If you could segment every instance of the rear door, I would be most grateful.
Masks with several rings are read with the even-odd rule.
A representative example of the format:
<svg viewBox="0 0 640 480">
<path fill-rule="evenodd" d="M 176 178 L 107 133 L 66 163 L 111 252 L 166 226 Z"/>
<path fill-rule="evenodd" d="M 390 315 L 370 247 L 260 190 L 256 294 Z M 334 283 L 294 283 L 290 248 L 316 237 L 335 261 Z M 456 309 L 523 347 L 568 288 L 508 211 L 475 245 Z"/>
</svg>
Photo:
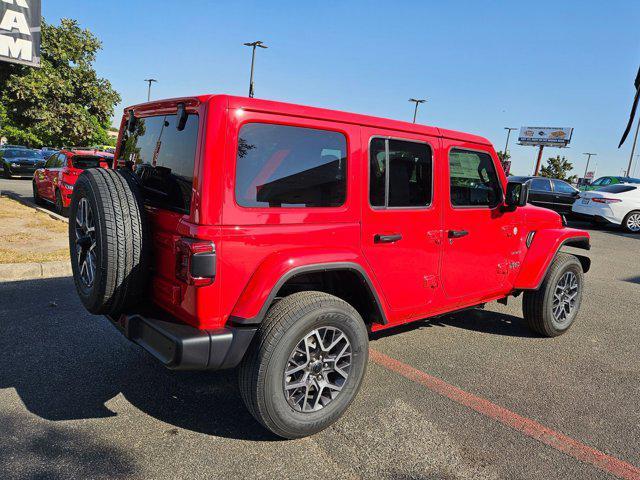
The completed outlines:
<svg viewBox="0 0 640 480">
<path fill-rule="evenodd" d="M 555 210 L 563 214 L 571 212 L 572 206 L 579 192 L 570 185 L 563 181 L 555 179 L 551 180 L 553 189 Z"/>
<path fill-rule="evenodd" d="M 551 209 L 554 209 L 555 205 L 554 193 L 552 189 L 550 180 L 543 178 L 535 178 L 529 181 L 530 187 L 529 203 L 538 206 Z"/>
<path fill-rule="evenodd" d="M 365 178 L 368 178 L 368 189 L 363 189 L 362 236 L 362 246 L 366 258 L 396 319 L 408 318 L 425 311 L 426 307 L 434 298 L 438 284 L 439 260 L 441 249 L 441 204 L 436 200 L 441 197 L 434 191 L 434 153 L 439 139 L 409 134 L 401 137 L 397 133 L 381 129 L 363 128 L 363 140 L 368 147 Z"/>
<path fill-rule="evenodd" d="M 519 254 L 517 250 L 519 230 L 516 215 L 501 208 L 503 201 L 502 181 L 498 173 L 496 155 L 489 146 L 445 140 L 449 170 L 447 203 L 444 207 L 444 243 L 442 265 L 442 282 L 450 307 L 481 303 L 485 298 L 494 297 L 504 291 L 510 269 Z"/>
</svg>

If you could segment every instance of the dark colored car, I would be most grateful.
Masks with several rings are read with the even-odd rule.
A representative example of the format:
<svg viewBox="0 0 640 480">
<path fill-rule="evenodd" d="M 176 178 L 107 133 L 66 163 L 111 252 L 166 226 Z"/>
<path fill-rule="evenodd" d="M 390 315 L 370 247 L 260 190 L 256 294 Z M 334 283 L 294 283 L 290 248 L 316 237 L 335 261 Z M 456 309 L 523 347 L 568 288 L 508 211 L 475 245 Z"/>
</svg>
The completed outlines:
<svg viewBox="0 0 640 480">
<path fill-rule="evenodd" d="M 5 148 L 0 151 L 0 158 L 1 166 L 3 170 L 3 174 L 5 178 L 11 178 L 14 176 L 26 176 L 31 177 L 37 168 L 45 163 L 37 151 L 24 148 Z"/>
<path fill-rule="evenodd" d="M 563 180 L 544 178 L 546 177 L 520 176 L 509 177 L 509 182 L 528 183 L 530 188 L 529 193 L 529 203 L 535 205 L 553 210 L 561 214 L 570 214 L 572 210 L 572 205 L 578 197 L 579 190 Z"/>
</svg>

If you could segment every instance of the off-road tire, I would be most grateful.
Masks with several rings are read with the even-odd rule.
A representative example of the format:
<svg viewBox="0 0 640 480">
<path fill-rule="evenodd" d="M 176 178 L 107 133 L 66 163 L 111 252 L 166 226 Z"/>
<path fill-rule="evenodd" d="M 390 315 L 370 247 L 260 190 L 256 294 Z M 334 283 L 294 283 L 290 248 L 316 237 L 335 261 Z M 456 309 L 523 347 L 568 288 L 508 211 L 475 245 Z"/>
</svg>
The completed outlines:
<svg viewBox="0 0 640 480">
<path fill-rule="evenodd" d="M 278 436 L 290 439 L 308 436 L 323 430 L 335 422 L 346 410 L 358 392 L 365 374 L 368 357 L 368 333 L 362 318 L 352 306 L 337 297 L 322 292 L 307 291 L 295 293 L 286 297 L 271 307 L 259 328 L 240 366 L 239 373 L 239 382 L 241 395 L 250 413 L 265 427 Z M 351 344 L 352 364 L 348 379 L 335 399 L 319 411 L 305 412 L 296 411 L 287 401 L 284 392 L 284 373 L 290 354 L 298 343 L 311 331 L 322 326 L 335 326 L 342 330 Z"/>
<path fill-rule="evenodd" d="M 36 183 L 34 180 L 32 183 L 33 193 L 34 203 L 37 205 L 42 205 L 44 204 L 44 200 L 42 198 L 39 194 Z"/>
<path fill-rule="evenodd" d="M 78 293 L 85 308 L 91 313 L 116 316 L 139 303 L 146 292 L 150 251 L 149 236 L 146 214 L 137 186 L 130 180 L 130 173 L 100 168 L 86 169 L 80 176 L 75 184 L 69 211 L 69 239 L 71 259 L 74 280 Z M 93 285 L 87 286 L 80 277 L 76 245 L 76 230 L 78 205 L 83 198 L 87 199 L 94 215 L 95 228 L 96 272 Z"/>
<path fill-rule="evenodd" d="M 640 231 L 631 229 L 628 224 L 630 217 L 637 215 L 640 215 L 640 211 L 639 210 L 635 210 L 630 212 L 624 217 L 622 224 L 623 229 L 627 232 L 636 234 L 640 233 Z"/>
<path fill-rule="evenodd" d="M 575 321 L 580 307 L 583 291 L 584 277 L 581 263 L 575 256 L 565 253 L 558 253 L 550 265 L 543 281 L 538 290 L 525 292 L 523 298 L 523 314 L 528 327 L 534 332 L 547 337 L 559 336 L 567 331 Z M 565 322 L 560 323 L 554 318 L 552 305 L 555 289 L 560 279 L 568 271 L 573 272 L 577 278 L 578 290 L 575 306 Z"/>
</svg>

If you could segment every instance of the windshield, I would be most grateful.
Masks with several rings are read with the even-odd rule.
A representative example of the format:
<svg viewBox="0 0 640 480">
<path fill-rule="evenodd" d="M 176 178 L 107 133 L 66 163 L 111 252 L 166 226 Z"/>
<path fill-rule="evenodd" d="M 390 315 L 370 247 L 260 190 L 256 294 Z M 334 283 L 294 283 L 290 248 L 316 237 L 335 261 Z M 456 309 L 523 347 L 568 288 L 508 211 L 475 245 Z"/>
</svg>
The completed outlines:
<svg viewBox="0 0 640 480">
<path fill-rule="evenodd" d="M 10 158 L 26 158 L 41 159 L 40 155 L 36 152 L 31 150 L 23 149 L 12 149 L 8 150 L 4 150 L 3 155 Z"/>
</svg>

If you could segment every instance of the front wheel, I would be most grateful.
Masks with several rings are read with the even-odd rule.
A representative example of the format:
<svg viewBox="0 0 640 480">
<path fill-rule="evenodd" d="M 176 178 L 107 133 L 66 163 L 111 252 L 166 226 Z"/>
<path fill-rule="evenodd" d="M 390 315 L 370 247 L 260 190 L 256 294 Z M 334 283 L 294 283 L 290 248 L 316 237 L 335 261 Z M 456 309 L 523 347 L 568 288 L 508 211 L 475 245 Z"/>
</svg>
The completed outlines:
<svg viewBox="0 0 640 480">
<path fill-rule="evenodd" d="M 581 263 L 575 256 L 564 253 L 558 253 L 552 262 L 542 283 L 538 290 L 525 292 L 523 300 L 523 309 L 524 317 L 530 329 L 535 332 L 544 336 L 553 337 L 560 335 L 566 332 L 574 322 L 580 307 L 583 290 L 583 271 Z"/>
<path fill-rule="evenodd" d="M 66 216 L 67 214 L 67 210 L 64 206 L 62 196 L 60 191 L 56 189 L 55 198 L 55 210 L 59 215 Z"/>
<path fill-rule="evenodd" d="M 37 185 L 35 181 L 32 182 L 33 193 L 34 203 L 37 205 L 41 205 L 44 203 L 41 196 L 40 196 Z"/>
<path fill-rule="evenodd" d="M 640 210 L 636 210 L 627 214 L 624 219 L 622 223 L 623 228 L 628 232 L 633 233 L 640 233 Z"/>
<path fill-rule="evenodd" d="M 11 179 L 12 177 L 9 167 L 5 166 L 3 171 L 3 175 L 5 179 Z"/>
<path fill-rule="evenodd" d="M 308 436 L 323 430 L 340 418 L 357 394 L 365 373 L 368 356 L 368 336 L 366 327 L 361 317 L 355 309 L 341 299 L 325 293 L 308 291 L 293 294 L 281 300 L 271 308 L 259 329 L 241 365 L 239 374 L 241 395 L 251 414 L 264 426 L 276 435 L 290 439 Z"/>
</svg>

